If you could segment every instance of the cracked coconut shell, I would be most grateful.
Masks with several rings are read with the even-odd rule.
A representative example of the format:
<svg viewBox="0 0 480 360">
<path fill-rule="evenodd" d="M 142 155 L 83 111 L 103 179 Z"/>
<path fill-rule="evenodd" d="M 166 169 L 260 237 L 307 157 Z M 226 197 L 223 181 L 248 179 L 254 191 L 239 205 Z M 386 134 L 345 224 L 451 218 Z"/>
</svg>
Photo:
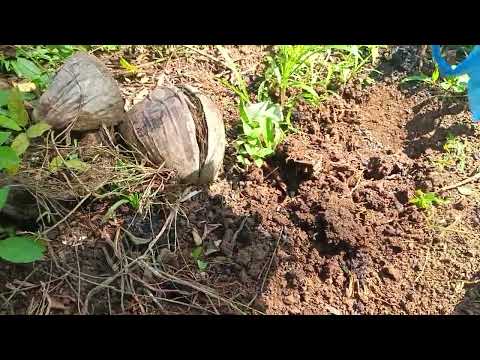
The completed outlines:
<svg viewBox="0 0 480 360">
<path fill-rule="evenodd" d="M 215 104 L 206 96 L 191 86 L 163 86 L 157 88 L 145 99 L 134 107 L 128 112 L 126 121 L 120 125 L 120 131 L 125 140 L 147 156 L 154 163 L 158 165 L 164 164 L 168 168 L 175 170 L 184 183 L 205 184 L 214 180 L 222 165 L 226 145 L 224 124 L 221 113 Z"/>
<path fill-rule="evenodd" d="M 34 109 L 33 116 L 37 121 L 44 121 L 57 129 L 63 129 L 71 126 L 74 131 L 85 131 L 97 129 L 104 125 L 109 126 L 116 125 L 125 120 L 124 102 L 117 83 L 111 75 L 105 65 L 92 55 L 84 52 L 79 52 L 69 58 L 57 72 L 47 90 L 40 98 L 38 104 Z"/>
</svg>

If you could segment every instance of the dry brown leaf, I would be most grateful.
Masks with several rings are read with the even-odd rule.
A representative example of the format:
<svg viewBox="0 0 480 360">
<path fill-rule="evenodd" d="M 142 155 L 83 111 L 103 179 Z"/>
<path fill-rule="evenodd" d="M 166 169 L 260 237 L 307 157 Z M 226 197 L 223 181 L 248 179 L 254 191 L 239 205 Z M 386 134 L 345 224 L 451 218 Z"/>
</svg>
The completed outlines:
<svg viewBox="0 0 480 360">
<path fill-rule="evenodd" d="M 203 240 L 201 236 L 200 236 L 196 230 L 197 229 L 192 229 L 192 235 L 194 243 L 197 246 L 201 246 L 203 242 Z"/>
<path fill-rule="evenodd" d="M 30 82 L 23 82 L 16 84 L 17 88 L 22 92 L 31 92 L 35 90 L 36 90 L 36 86 L 34 83 Z"/>
</svg>

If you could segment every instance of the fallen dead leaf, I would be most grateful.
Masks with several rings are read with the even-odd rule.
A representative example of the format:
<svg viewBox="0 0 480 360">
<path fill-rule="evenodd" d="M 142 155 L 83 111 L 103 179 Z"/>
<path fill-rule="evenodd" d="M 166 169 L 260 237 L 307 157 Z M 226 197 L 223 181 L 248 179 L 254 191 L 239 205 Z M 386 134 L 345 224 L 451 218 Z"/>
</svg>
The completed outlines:
<svg viewBox="0 0 480 360">
<path fill-rule="evenodd" d="M 30 82 L 21 82 L 17 84 L 16 83 L 17 88 L 22 92 L 31 92 L 35 90 L 36 90 L 36 86 L 34 83 Z"/>
<path fill-rule="evenodd" d="M 192 235 L 194 243 L 197 246 L 201 246 L 203 242 L 203 240 L 201 236 L 200 236 L 196 230 L 197 229 L 192 229 Z"/>
</svg>

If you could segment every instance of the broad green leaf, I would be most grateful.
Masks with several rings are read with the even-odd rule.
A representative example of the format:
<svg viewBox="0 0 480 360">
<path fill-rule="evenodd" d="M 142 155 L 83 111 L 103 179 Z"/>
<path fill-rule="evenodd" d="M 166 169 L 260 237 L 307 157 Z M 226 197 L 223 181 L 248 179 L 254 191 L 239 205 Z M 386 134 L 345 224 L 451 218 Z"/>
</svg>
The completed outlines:
<svg viewBox="0 0 480 360">
<path fill-rule="evenodd" d="M 10 90 L 0 90 L 0 107 L 5 106 L 8 104 L 8 100 L 10 92 Z"/>
<path fill-rule="evenodd" d="M 65 161 L 65 165 L 70 169 L 72 169 L 81 172 L 89 170 L 90 165 L 80 160 L 76 159 L 71 159 L 73 160 L 67 160 Z"/>
<path fill-rule="evenodd" d="M 7 175 L 12 176 L 17 174 L 20 167 L 20 163 L 16 163 L 18 164 L 9 167 L 4 170 Z"/>
<path fill-rule="evenodd" d="M 8 197 L 9 189 L 9 187 L 5 186 L 1 188 L 0 189 L 0 208 L 1 210 L 4 206 L 5 207 Z"/>
<path fill-rule="evenodd" d="M 244 164 L 242 163 L 244 163 L 244 159 L 246 159 L 241 155 L 237 155 L 237 162 Z"/>
<path fill-rule="evenodd" d="M 33 125 L 26 131 L 26 135 L 30 138 L 35 138 L 40 136 L 51 128 L 52 127 L 48 124 L 44 122 L 41 122 L 34 125 Z"/>
<path fill-rule="evenodd" d="M 437 66 L 436 66 L 432 74 L 432 77 L 431 78 L 433 83 L 435 83 L 439 78 L 439 70 Z"/>
<path fill-rule="evenodd" d="M 283 139 L 285 135 L 281 129 L 276 129 L 274 141 L 274 145 L 275 147 L 282 142 Z"/>
<path fill-rule="evenodd" d="M 259 158 L 254 160 L 255 164 L 257 167 L 261 167 L 262 166 L 264 162 L 263 159 Z"/>
<path fill-rule="evenodd" d="M 52 172 L 56 172 L 61 168 L 64 166 L 72 170 L 75 170 L 81 172 L 85 171 L 89 169 L 90 165 L 82 161 L 77 159 L 63 160 L 60 156 L 56 156 L 56 157 L 52 159 L 49 165 L 49 171 Z"/>
<path fill-rule="evenodd" d="M 278 104 L 271 104 L 268 110 L 268 114 L 272 119 L 274 121 L 277 123 L 281 123 L 283 120 L 283 115 L 281 106 Z"/>
<path fill-rule="evenodd" d="M 247 136 L 247 137 L 251 135 L 252 129 L 252 127 L 246 122 L 242 122 L 243 133 Z"/>
<path fill-rule="evenodd" d="M 13 263 L 30 263 L 39 260 L 43 259 L 43 254 L 45 250 L 45 246 L 38 241 L 34 238 L 29 236 L 13 236 L 6 239 L 0 241 L 0 257 L 4 259 Z"/>
<path fill-rule="evenodd" d="M 33 62 L 27 59 L 23 58 L 17 58 L 17 60 L 11 64 L 16 74 L 20 77 L 26 78 L 31 81 L 38 79 L 42 75 L 43 71 Z"/>
<path fill-rule="evenodd" d="M 262 132 L 262 130 L 260 127 L 258 128 L 253 129 L 249 136 L 249 138 L 252 138 L 258 141 L 261 136 Z"/>
<path fill-rule="evenodd" d="M 0 132 L 0 145 L 3 145 L 7 140 L 10 137 L 11 133 L 12 132 Z"/>
<path fill-rule="evenodd" d="M 25 108 L 23 101 L 23 97 L 18 88 L 14 88 L 10 93 L 8 101 L 8 108 L 10 116 L 19 126 L 24 127 L 28 122 L 28 114 Z"/>
<path fill-rule="evenodd" d="M 259 124 L 261 131 L 261 137 L 266 144 L 269 145 L 268 131 L 267 126 L 268 128 L 267 122 L 269 121 L 271 122 L 268 117 L 264 116 L 258 118 Z"/>
<path fill-rule="evenodd" d="M 13 141 L 11 145 L 11 147 L 16 153 L 19 156 L 23 154 L 26 151 L 30 144 L 30 142 L 26 134 L 24 133 L 20 133 Z"/>
<path fill-rule="evenodd" d="M 207 262 L 200 259 L 197 260 L 197 265 L 200 271 L 204 271 L 208 267 L 208 263 Z"/>
<path fill-rule="evenodd" d="M 252 156 L 256 154 L 256 149 L 247 143 L 244 144 L 244 145 L 246 152 L 247 150 L 248 155 Z"/>
<path fill-rule="evenodd" d="M 18 131 L 22 130 L 21 129 L 16 122 L 12 119 L 4 115 L 1 115 L 0 113 L 0 127 L 12 130 Z"/>
<path fill-rule="evenodd" d="M 0 170 L 10 168 L 19 164 L 20 160 L 18 156 L 15 152 L 14 150 L 9 147 L 5 146 L 0 146 Z"/>
<path fill-rule="evenodd" d="M 273 118 L 269 117 L 266 119 L 265 126 L 265 139 L 269 147 L 273 146 L 274 144 L 274 132 L 272 119 Z"/>
<path fill-rule="evenodd" d="M 260 150 L 259 150 L 257 154 L 259 157 L 264 158 L 265 158 L 273 154 L 274 152 L 275 151 L 270 148 L 264 148 Z"/>
<path fill-rule="evenodd" d="M 202 255 L 203 250 L 202 246 L 197 246 L 199 247 L 194 248 L 191 253 L 192 258 L 197 259 Z"/>
<path fill-rule="evenodd" d="M 256 120 L 257 117 L 261 117 L 267 108 L 269 104 L 268 102 L 260 102 L 262 103 L 257 103 L 249 104 L 245 109 L 246 114 L 248 119 L 257 121 Z"/>
</svg>

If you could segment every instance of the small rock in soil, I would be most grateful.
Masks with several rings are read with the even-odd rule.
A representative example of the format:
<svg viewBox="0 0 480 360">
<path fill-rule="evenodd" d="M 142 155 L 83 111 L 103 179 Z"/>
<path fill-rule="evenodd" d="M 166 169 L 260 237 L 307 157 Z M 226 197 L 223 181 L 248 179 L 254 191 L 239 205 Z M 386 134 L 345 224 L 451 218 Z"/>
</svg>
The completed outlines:
<svg viewBox="0 0 480 360">
<path fill-rule="evenodd" d="M 283 300 L 286 305 L 292 305 L 296 303 L 298 299 L 293 294 L 291 295 L 286 296 Z"/>
<path fill-rule="evenodd" d="M 288 287 L 294 288 L 297 287 L 298 283 L 298 279 L 297 274 L 293 271 L 288 271 L 285 275 L 285 277 L 287 281 Z"/>
<path fill-rule="evenodd" d="M 401 276 L 399 271 L 392 266 L 385 266 L 383 269 L 383 273 L 387 276 L 396 281 L 400 280 Z"/>
<path fill-rule="evenodd" d="M 457 210 L 461 210 L 460 211 L 465 209 L 467 205 L 467 201 L 464 199 L 462 199 L 460 200 L 452 206 Z"/>
<path fill-rule="evenodd" d="M 389 225 L 388 224 L 385 228 L 384 233 L 386 235 L 392 236 L 396 236 L 397 234 L 397 230 L 391 226 Z"/>
</svg>

